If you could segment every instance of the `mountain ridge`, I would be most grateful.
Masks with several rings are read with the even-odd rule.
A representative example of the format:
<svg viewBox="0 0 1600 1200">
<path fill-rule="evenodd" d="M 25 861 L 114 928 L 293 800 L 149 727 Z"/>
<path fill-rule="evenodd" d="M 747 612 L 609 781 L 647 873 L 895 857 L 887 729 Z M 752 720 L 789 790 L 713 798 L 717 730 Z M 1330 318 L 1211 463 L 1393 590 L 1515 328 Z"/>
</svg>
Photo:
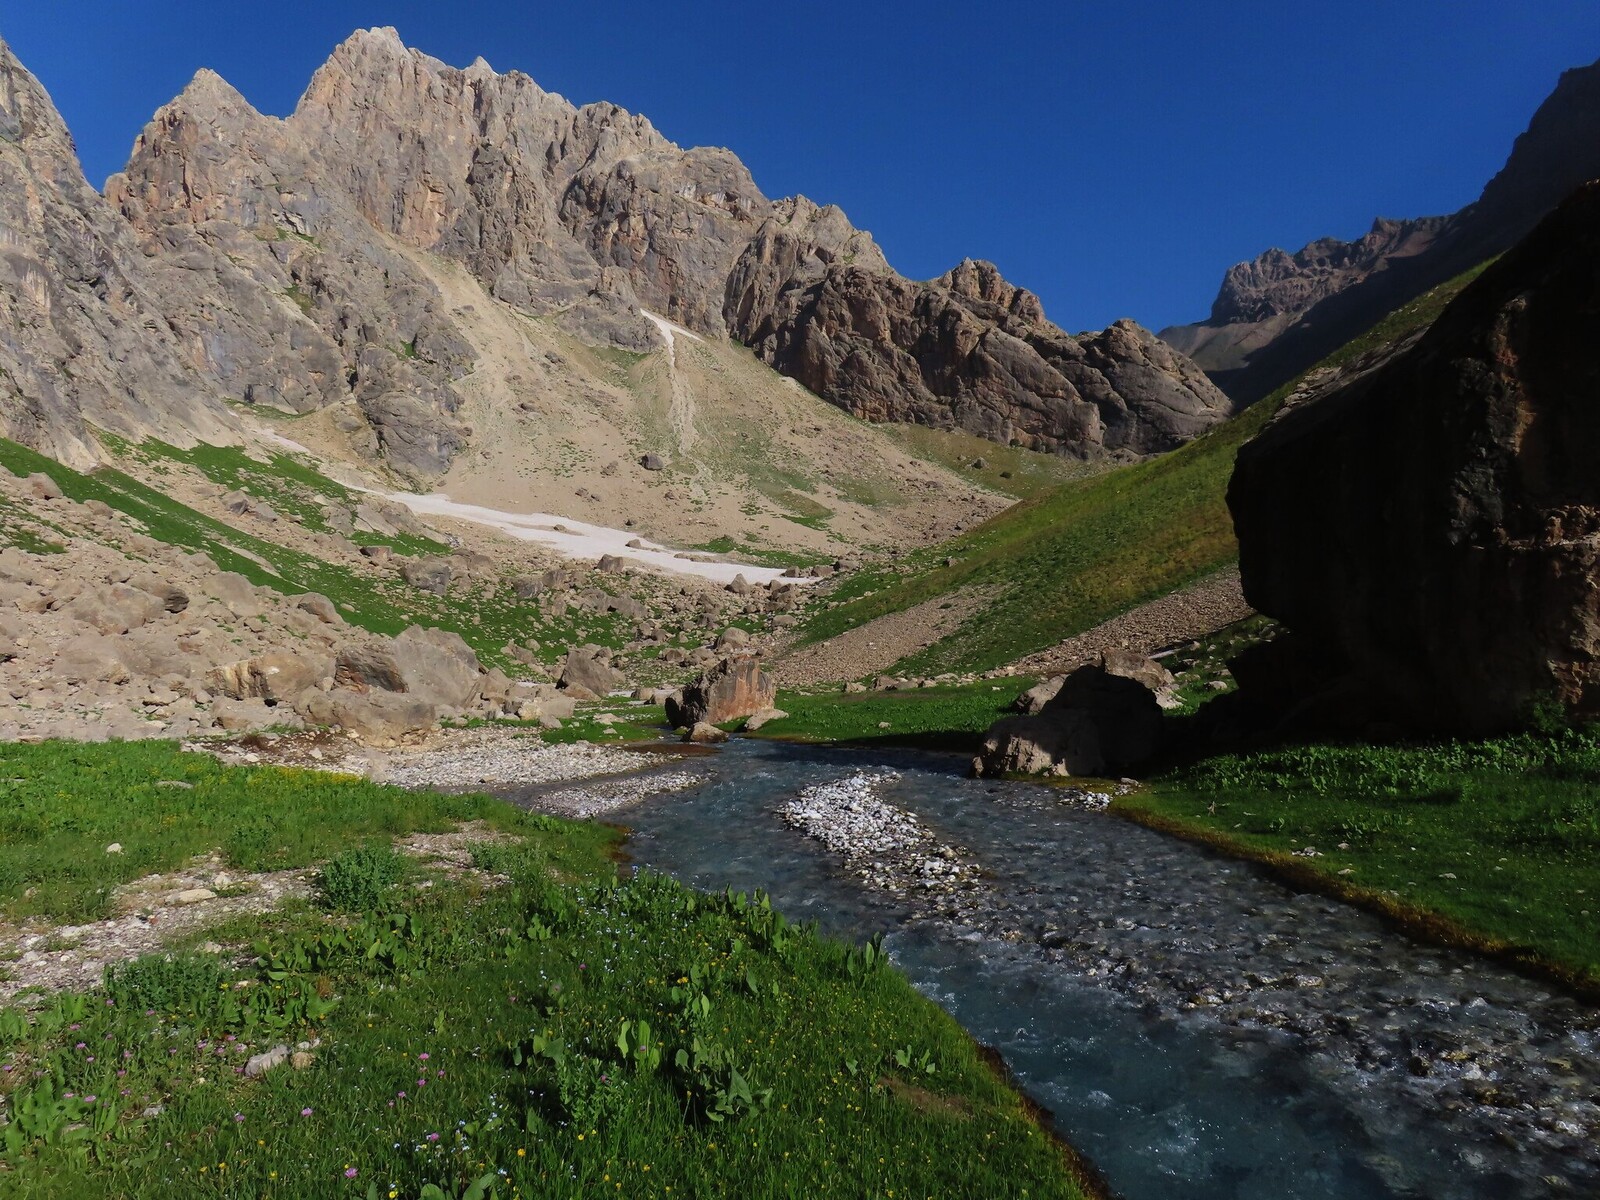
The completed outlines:
<svg viewBox="0 0 1600 1200">
<path fill-rule="evenodd" d="M 1477 200 L 1453 214 L 1404 220 L 1377 219 L 1370 233 L 1353 241 L 1319 238 L 1293 254 L 1276 248 L 1228 269 L 1207 320 L 1160 330 L 1160 338 L 1192 358 L 1236 401 L 1244 405 L 1261 398 L 1394 308 L 1512 246 L 1579 186 L 1600 175 L 1600 63 L 1565 70 L 1514 143 L 1502 168 L 1486 183 Z"/>
<path fill-rule="evenodd" d="M 353 458 L 382 461 L 409 481 L 439 480 L 485 444 L 466 412 L 468 379 L 485 369 L 520 374 L 477 344 L 482 303 L 443 295 L 435 263 L 462 266 L 492 300 L 593 345 L 649 353 L 662 344 L 648 311 L 720 341 L 763 319 L 779 334 L 773 345 L 751 341 L 762 360 L 859 418 L 897 418 L 1091 459 L 1167 449 L 1227 415 L 1226 398 L 1146 337 L 1112 339 L 1091 353 L 1035 312 L 984 311 L 941 281 L 914 283 L 894 273 L 874 242 L 839 210 L 798 197 L 769 201 L 731 150 L 674 145 L 644 117 L 605 103 L 576 106 L 519 72 L 496 73 L 481 58 L 463 70 L 406 47 L 393 27 L 354 32 L 313 75 L 293 112 L 282 118 L 263 115 L 217 73 L 204 69 L 142 129 L 125 169 L 108 179 L 103 198 L 136 244 L 155 318 L 171 333 L 177 367 L 200 394 L 195 422 L 237 437 L 226 401 L 294 414 L 329 413 Z M 831 328 L 779 298 L 836 280 L 844 267 L 873 273 L 873 291 L 900 291 L 927 311 L 901 313 L 895 346 L 869 347 L 852 326 L 842 353 L 873 366 L 869 386 L 906 394 L 863 404 L 859 371 L 842 381 L 803 372 L 776 344 L 829 342 Z M 797 241 L 782 253 L 751 252 L 781 227 Z M 1074 369 L 1064 373 L 1037 353 L 1043 343 Z M 80 462 L 94 450 L 86 434 L 72 445 Z M 590 393 L 581 379 L 559 382 L 577 398 Z M 55 444 L 18 424 L 21 440 Z M 956 337 L 928 321 L 963 324 Z"/>
</svg>

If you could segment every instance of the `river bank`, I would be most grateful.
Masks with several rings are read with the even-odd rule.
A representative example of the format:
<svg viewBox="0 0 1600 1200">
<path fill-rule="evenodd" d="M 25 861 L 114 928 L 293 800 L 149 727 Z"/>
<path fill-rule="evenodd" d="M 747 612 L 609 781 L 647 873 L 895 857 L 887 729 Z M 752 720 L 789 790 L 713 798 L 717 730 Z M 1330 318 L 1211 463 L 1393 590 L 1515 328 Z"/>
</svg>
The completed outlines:
<svg viewBox="0 0 1600 1200">
<path fill-rule="evenodd" d="M 725 752 L 720 778 L 667 804 L 630 811 L 631 855 L 701 886 L 770 887 L 781 907 L 851 937 L 886 928 L 897 963 L 982 1039 L 997 1044 L 1032 1093 L 1125 1196 L 1224 1196 L 1261 1195 L 1492 1197 L 1583 1193 L 1598 1181 L 1600 1021 L 1593 1009 L 1472 956 L 1412 942 L 1344 904 L 1291 890 L 1250 867 L 1096 811 L 1104 800 L 1030 785 L 963 780 L 949 758 L 736 743 Z M 961 870 L 949 884 L 923 871 L 949 851 Z M 1155 1150 L 1176 1129 L 1184 1155 Z"/>
</svg>

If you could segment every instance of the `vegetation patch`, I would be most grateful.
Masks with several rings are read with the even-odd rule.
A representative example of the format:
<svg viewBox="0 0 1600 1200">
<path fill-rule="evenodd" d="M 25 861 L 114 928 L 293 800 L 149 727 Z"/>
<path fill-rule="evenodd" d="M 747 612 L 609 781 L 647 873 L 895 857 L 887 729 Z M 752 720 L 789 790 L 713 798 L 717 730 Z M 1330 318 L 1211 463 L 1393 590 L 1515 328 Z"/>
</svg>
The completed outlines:
<svg viewBox="0 0 1600 1200">
<path fill-rule="evenodd" d="M 972 484 L 1021 500 L 1058 487 L 1065 482 L 1101 473 L 1108 468 L 1062 455 L 1049 454 L 997 443 L 966 432 L 913 424 L 882 426 L 886 433 L 916 457 L 936 462 Z"/>
<path fill-rule="evenodd" d="M 556 662 L 569 645 L 589 642 L 615 648 L 630 640 L 633 623 L 615 614 L 576 612 L 546 614 L 537 604 L 519 601 L 501 584 L 454 585 L 445 598 L 422 592 L 393 577 L 375 578 L 370 571 L 329 562 L 212 519 L 116 469 L 104 468 L 89 474 L 78 472 L 18 444 L 0 438 L 0 465 L 22 475 L 43 471 L 74 501 L 97 499 L 132 518 L 153 539 L 209 555 L 222 569 L 241 573 L 254 583 L 290 595 L 317 591 L 335 602 L 348 623 L 390 637 L 417 623 L 457 632 L 471 645 L 486 666 L 499 666 L 515 677 L 525 673 L 504 647 L 512 641 L 538 640 L 544 662 Z M 207 447 L 192 453 L 225 481 L 233 468 L 260 467 L 251 460 L 233 458 L 238 452 Z M 431 552 L 446 548 L 421 538 L 411 548 Z M 383 539 L 404 549 L 407 539 Z"/>
<path fill-rule="evenodd" d="M 770 723 L 753 736 L 797 741 L 892 745 L 964 753 L 975 752 L 984 734 L 995 721 L 1008 713 L 1017 695 L 1035 683 L 1030 677 L 980 682 L 974 684 L 854 693 L 822 693 L 780 692 L 776 705 L 790 716 Z"/>
<path fill-rule="evenodd" d="M 250 873 L 304 867 L 376 838 L 448 830 L 461 821 L 481 819 L 514 825 L 515 812 L 483 797 L 401 792 L 329 772 L 224 766 L 209 755 L 181 752 L 174 743 L 151 741 L 104 745 L 57 742 L 0 745 L 0 912 L 12 919 L 36 916 L 77 923 L 110 915 L 116 887 L 144 876 L 177 868 L 195 856 L 220 849 L 227 864 Z"/>
<path fill-rule="evenodd" d="M 659 875 L 616 878 L 607 830 L 529 815 L 484 797 L 455 799 L 514 834 L 514 841 L 482 849 L 506 884 L 440 880 L 430 889 L 383 888 L 361 916 L 334 916 L 306 906 L 259 920 L 246 967 L 187 951 L 112 967 L 101 991 L 0 1011 L 0 1163 L 8 1195 L 31 1198 L 82 1196 L 586 1197 L 600 1195 L 885 1195 L 1084 1196 L 1072 1164 L 958 1026 L 875 954 L 821 938 L 811 927 L 791 925 L 760 896 L 696 894 Z M 255 770 L 229 774 L 230 801 L 240 820 L 277 818 L 257 801 L 282 773 Z M 369 786 L 335 776 L 317 800 L 338 809 L 345 788 L 364 806 Z M 70 788 L 56 798 L 66 818 L 99 805 L 90 788 Z M 402 808 L 419 798 L 375 788 Z"/>
<path fill-rule="evenodd" d="M 1600 881 L 1594 866 L 1600 847 L 1600 732 L 1563 730 L 1480 741 L 1392 745 L 1311 745 L 1216 757 L 1158 779 L 1149 790 L 1116 801 L 1117 810 L 1248 856 L 1263 858 L 1336 886 L 1339 893 L 1402 917 L 1436 915 L 1433 931 L 1452 940 L 1553 970 L 1589 990 L 1600 988 Z"/>
</svg>

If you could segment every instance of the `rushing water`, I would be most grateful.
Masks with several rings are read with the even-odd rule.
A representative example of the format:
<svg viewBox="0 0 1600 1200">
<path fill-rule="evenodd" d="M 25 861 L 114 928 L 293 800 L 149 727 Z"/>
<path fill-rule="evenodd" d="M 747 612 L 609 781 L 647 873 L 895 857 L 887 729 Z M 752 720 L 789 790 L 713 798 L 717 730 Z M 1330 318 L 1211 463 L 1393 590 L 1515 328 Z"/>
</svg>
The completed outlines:
<svg viewBox="0 0 1600 1200">
<path fill-rule="evenodd" d="M 815 750 L 737 741 L 711 764 L 706 785 L 628 809 L 633 859 L 707 889 L 766 889 L 784 912 L 850 938 L 884 930 L 896 964 L 980 1039 L 998 1049 L 1024 1086 L 1127 1200 L 1373 1200 L 1390 1197 L 1466 1200 L 1599 1194 L 1600 1048 L 1594 1012 L 1495 966 L 1407 941 L 1353 908 L 1288 890 L 1250 867 L 1063 800 L 1048 788 L 964 780 L 953 763 L 929 756 Z M 982 888 L 947 902 L 869 889 L 817 842 L 784 825 L 775 810 L 805 788 L 884 766 L 897 772 L 875 797 L 913 814 L 982 868 Z"/>
</svg>

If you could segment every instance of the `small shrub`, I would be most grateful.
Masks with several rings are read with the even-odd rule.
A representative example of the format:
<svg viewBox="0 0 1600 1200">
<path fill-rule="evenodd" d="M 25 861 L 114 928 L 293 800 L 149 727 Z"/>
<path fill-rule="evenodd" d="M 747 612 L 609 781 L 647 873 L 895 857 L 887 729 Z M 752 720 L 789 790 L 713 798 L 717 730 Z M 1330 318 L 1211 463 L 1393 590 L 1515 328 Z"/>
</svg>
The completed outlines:
<svg viewBox="0 0 1600 1200">
<path fill-rule="evenodd" d="M 153 955 L 144 956 L 127 963 L 106 967 L 104 982 L 107 995 L 119 1007 L 133 1011 L 154 1010 L 160 1013 L 202 1016 L 215 1011 L 226 985 L 225 974 L 219 960 L 207 955 Z"/>
<path fill-rule="evenodd" d="M 317 890 L 324 904 L 331 909 L 348 912 L 364 912 L 380 908 L 387 892 L 400 878 L 403 872 L 403 860 L 391 847 L 368 844 L 342 853 L 329 861 L 318 875 Z"/>
</svg>

